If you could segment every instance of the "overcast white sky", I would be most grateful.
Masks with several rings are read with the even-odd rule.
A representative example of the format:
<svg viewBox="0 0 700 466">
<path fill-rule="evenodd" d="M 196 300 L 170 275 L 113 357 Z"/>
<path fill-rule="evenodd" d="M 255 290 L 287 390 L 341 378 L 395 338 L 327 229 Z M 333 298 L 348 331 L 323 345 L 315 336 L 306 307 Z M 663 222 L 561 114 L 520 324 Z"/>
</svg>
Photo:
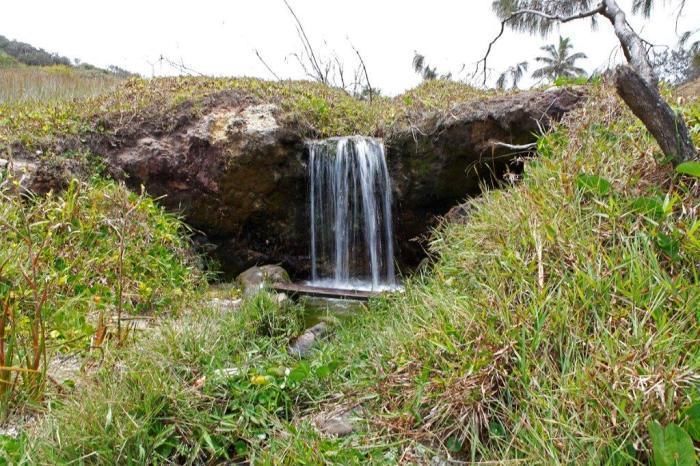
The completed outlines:
<svg viewBox="0 0 700 466">
<path fill-rule="evenodd" d="M 114 64 L 146 76 L 177 73 L 157 59 L 163 55 L 202 73 L 217 75 L 272 77 L 255 56 L 254 49 L 258 49 L 277 74 L 284 78 L 304 77 L 291 54 L 301 50 L 294 23 L 282 0 L 124 0 L 111 2 L 90 0 L 5 0 L 0 8 L 0 34 L 70 57 L 101 66 Z M 373 85 L 392 95 L 416 85 L 421 79 L 410 68 L 415 49 L 440 71 L 459 72 L 463 64 L 467 67 L 459 76 L 468 75 L 499 28 L 499 23 L 491 11 L 491 0 L 289 0 L 314 44 L 326 53 L 335 52 L 349 67 L 357 63 L 350 42 L 363 54 Z M 556 40 L 558 33 L 572 38 L 576 49 L 590 56 L 580 64 L 588 70 L 604 67 L 612 60 L 620 60 L 620 54 L 610 24 L 601 21 L 597 31 L 591 31 L 587 20 L 564 25 L 548 39 L 508 31 L 495 48 L 489 65 L 495 75 L 517 61 L 532 60 L 544 43 Z M 672 0 L 668 6 L 659 6 L 651 22 L 632 16 L 629 21 L 649 41 L 660 44 L 676 45 L 675 12 Z M 679 24 L 679 32 L 700 27 L 700 0 L 690 0 Z M 620 0 L 627 9 L 633 0 Z"/>
</svg>

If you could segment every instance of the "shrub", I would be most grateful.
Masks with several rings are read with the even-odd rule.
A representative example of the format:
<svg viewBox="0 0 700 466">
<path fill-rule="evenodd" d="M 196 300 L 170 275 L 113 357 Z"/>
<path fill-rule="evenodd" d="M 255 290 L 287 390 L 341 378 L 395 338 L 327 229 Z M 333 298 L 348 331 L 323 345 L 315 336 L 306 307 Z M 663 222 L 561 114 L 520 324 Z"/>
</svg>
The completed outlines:
<svg viewBox="0 0 700 466">
<path fill-rule="evenodd" d="M 176 218 L 166 214 L 148 196 L 129 193 L 125 188 L 112 182 L 98 181 L 88 184 L 74 181 L 64 194 L 40 197 L 22 193 L 17 181 L 11 178 L 0 178 L 0 353 L 0 415 L 22 400 L 40 400 L 45 391 L 47 363 L 53 352 L 68 349 L 87 350 L 91 346 L 104 346 L 108 330 L 120 342 L 127 327 L 121 320 L 127 314 L 153 314 L 165 311 L 176 312 L 184 306 L 200 282 L 202 276 L 195 268 L 182 225 Z M 113 316 L 117 318 L 114 330 L 108 319 Z"/>
</svg>

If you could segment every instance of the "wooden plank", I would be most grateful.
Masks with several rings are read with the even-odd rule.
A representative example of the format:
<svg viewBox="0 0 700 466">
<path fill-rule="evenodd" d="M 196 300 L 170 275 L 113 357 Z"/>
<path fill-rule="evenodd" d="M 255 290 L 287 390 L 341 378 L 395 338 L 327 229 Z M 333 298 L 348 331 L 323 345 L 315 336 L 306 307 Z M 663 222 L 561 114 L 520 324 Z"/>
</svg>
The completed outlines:
<svg viewBox="0 0 700 466">
<path fill-rule="evenodd" d="M 290 284 L 276 283 L 271 286 L 275 291 L 287 293 L 291 295 L 298 294 L 319 297 L 323 297 L 339 299 L 344 299 L 367 300 L 372 297 L 378 296 L 382 292 L 376 291 L 349 289 L 341 289 L 320 287 L 298 284 Z"/>
</svg>

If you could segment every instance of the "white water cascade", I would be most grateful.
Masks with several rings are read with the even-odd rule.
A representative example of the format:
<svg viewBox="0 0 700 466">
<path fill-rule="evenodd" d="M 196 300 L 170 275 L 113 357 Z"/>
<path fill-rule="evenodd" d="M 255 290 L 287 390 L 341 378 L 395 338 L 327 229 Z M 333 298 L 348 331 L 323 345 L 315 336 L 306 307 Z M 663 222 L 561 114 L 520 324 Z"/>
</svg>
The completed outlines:
<svg viewBox="0 0 700 466">
<path fill-rule="evenodd" d="M 344 289 L 364 289 L 377 290 L 390 289 L 396 286 L 394 260 L 391 203 L 391 185 L 385 158 L 383 143 L 378 139 L 355 136 L 309 142 L 311 263 L 312 267 L 312 285 Z"/>
</svg>

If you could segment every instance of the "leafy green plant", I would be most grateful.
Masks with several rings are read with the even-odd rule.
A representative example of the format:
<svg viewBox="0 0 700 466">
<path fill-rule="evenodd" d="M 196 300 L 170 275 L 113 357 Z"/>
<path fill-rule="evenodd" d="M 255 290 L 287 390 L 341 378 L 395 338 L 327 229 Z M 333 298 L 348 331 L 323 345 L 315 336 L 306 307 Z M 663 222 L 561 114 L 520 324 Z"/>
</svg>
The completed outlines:
<svg viewBox="0 0 700 466">
<path fill-rule="evenodd" d="M 700 441 L 700 403 L 695 403 L 688 408 L 683 414 L 683 418 L 681 424 L 682 427 L 686 430 L 693 440 L 697 442 Z"/>
<path fill-rule="evenodd" d="M 129 193 L 124 187 L 110 182 L 96 181 L 91 185 L 74 181 L 61 196 L 36 197 L 21 194 L 13 177 L 0 180 L 0 334 L 0 407 L 3 411 L 25 399 L 40 401 L 44 393 L 47 365 L 52 352 L 68 349 L 83 350 L 104 344 L 111 315 L 115 313 L 117 341 L 123 340 L 122 318 L 124 314 L 152 314 L 164 309 L 176 311 L 192 294 L 203 277 L 196 269 L 182 225 L 177 219 L 167 215 L 148 196 Z"/>
<path fill-rule="evenodd" d="M 24 434 L 16 437 L 0 435 L 0 464 L 12 465 L 17 464 L 21 464 L 21 461 L 24 455 L 24 450 L 26 446 L 26 438 Z"/>
<path fill-rule="evenodd" d="M 596 175 L 580 174 L 576 178 L 576 185 L 578 189 L 598 196 L 605 196 L 611 193 L 612 189 L 612 186 L 610 182 L 604 178 Z"/>
<path fill-rule="evenodd" d="M 676 173 L 683 174 L 698 178 L 700 178 L 700 162 L 693 161 L 689 161 L 678 165 L 676 168 Z"/>
<path fill-rule="evenodd" d="M 649 432 L 652 445 L 653 459 L 655 466 L 696 466 L 697 460 L 692 440 L 686 431 L 677 425 L 672 423 L 664 426 L 655 421 L 649 425 Z"/>
</svg>

